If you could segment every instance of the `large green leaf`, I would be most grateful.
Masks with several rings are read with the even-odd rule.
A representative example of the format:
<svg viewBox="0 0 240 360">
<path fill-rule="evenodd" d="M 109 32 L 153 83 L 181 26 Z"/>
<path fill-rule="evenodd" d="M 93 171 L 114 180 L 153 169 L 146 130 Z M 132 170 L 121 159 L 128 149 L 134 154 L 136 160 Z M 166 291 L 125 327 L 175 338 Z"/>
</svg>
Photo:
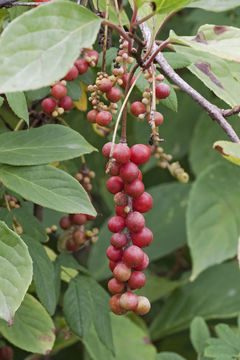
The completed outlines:
<svg viewBox="0 0 240 360">
<path fill-rule="evenodd" d="M 10 94 L 6 94 L 7 100 L 9 105 L 13 111 L 18 117 L 22 119 L 29 125 L 29 115 L 28 108 L 26 100 L 26 98 L 23 92 L 15 92 Z"/>
<path fill-rule="evenodd" d="M 231 162 L 235 164 L 240 165 L 240 144 L 238 143 L 234 143 L 230 141 L 218 141 L 214 143 L 213 148 L 217 150 L 221 153 L 224 158 Z"/>
<path fill-rule="evenodd" d="M 63 171 L 52 166 L 48 165 L 17 167 L 5 165 L 0 165 L 0 179 L 5 186 L 19 194 L 26 199 L 45 207 L 47 207 L 65 213 L 83 213 L 95 216 L 96 214 L 87 194 L 78 181 Z"/>
<path fill-rule="evenodd" d="M 0 162 L 6 164 L 19 166 L 26 165 L 36 165 L 69 159 L 80 156 L 84 154 L 89 153 L 96 149 L 88 143 L 79 133 L 67 127 L 60 125 L 47 125 L 40 127 L 27 130 L 12 132 L 8 132 L 0 135 Z"/>
<path fill-rule="evenodd" d="M 155 359 L 158 360 L 186 360 L 183 357 L 175 353 L 167 352 L 160 352 L 162 353 L 158 353 Z"/>
<path fill-rule="evenodd" d="M 200 275 L 194 283 L 189 283 L 178 289 L 172 294 L 156 316 L 150 328 L 153 340 L 155 340 L 187 328 L 192 320 L 193 316 L 201 316 L 206 319 L 230 318 L 235 316 L 239 311 L 240 281 L 240 273 L 236 262 L 229 262 L 211 268 Z"/>
<path fill-rule="evenodd" d="M 196 8 L 200 8 L 209 11 L 219 12 L 229 10 L 240 6 L 239 0 L 193 0 L 188 4 L 187 3 L 186 7 Z"/>
<path fill-rule="evenodd" d="M 48 85 L 64 76 L 78 56 L 81 48 L 90 46 L 94 42 L 99 29 L 101 20 L 97 16 L 87 9 L 74 3 L 67 1 L 54 1 L 26 12 L 10 23 L 2 34 L 0 42 L 0 93 L 12 92 L 36 89 Z"/>
<path fill-rule="evenodd" d="M 1 256 L 0 277 L 0 318 L 6 320 L 8 323 L 12 324 L 14 320 L 14 314 L 19 307 L 30 284 L 32 279 L 32 261 L 28 251 L 27 247 L 22 240 L 16 233 L 9 229 L 4 222 L 0 221 L 0 252 Z"/>
<path fill-rule="evenodd" d="M 10 327 L 5 321 L 1 320 L 0 323 L 0 331 L 7 340 L 16 346 L 27 351 L 40 354 L 49 354 L 53 346 L 55 338 L 55 327 L 53 322 L 51 318 L 43 307 L 35 298 L 28 294 L 27 293 L 20 307 L 16 313 L 14 320 L 14 325 Z"/>
<path fill-rule="evenodd" d="M 187 211 L 187 222 L 188 242 L 191 252 L 193 263 L 192 279 L 194 279 L 204 270 L 210 266 L 220 263 L 232 257 L 237 254 L 237 249 L 238 239 L 240 232 L 240 221 L 237 215 L 240 210 L 239 195 L 240 197 L 240 168 L 226 162 L 225 164 L 216 164 L 209 167 L 199 176 L 193 185 L 189 198 L 189 203 Z"/>
<path fill-rule="evenodd" d="M 190 0 L 155 0 L 154 2 L 156 7 L 156 11 L 162 14 L 166 14 L 170 12 L 178 10 L 186 5 Z M 153 3 L 149 0 L 147 1 L 141 0 L 136 0 L 138 7 L 142 6 L 145 3 Z"/>
</svg>

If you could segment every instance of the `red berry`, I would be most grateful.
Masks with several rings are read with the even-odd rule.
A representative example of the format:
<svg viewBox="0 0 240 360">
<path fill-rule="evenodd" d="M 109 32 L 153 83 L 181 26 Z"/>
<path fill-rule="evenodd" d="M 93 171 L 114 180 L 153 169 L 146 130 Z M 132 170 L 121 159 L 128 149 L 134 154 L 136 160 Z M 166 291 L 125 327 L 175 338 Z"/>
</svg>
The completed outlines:
<svg viewBox="0 0 240 360">
<path fill-rule="evenodd" d="M 120 177 L 116 176 L 111 176 L 113 177 L 109 178 L 106 184 L 106 187 L 109 192 L 113 194 L 115 194 L 123 190 L 123 188 L 124 184 L 122 179 Z"/>
<path fill-rule="evenodd" d="M 66 112 L 67 111 L 71 109 L 73 104 L 72 99 L 68 96 L 67 96 L 63 97 L 63 98 L 59 100 L 58 105 L 58 106 L 63 108 Z"/>
<path fill-rule="evenodd" d="M 143 177 L 142 173 L 139 169 L 138 179 L 142 181 Z"/>
<path fill-rule="evenodd" d="M 114 149 L 113 156 L 117 162 L 123 164 L 129 161 L 131 156 L 131 152 L 129 148 L 126 144 L 122 144 L 120 143 L 116 145 Z"/>
<path fill-rule="evenodd" d="M 126 225 L 130 232 L 138 232 L 143 229 L 143 228 L 145 225 L 145 221 L 144 217 L 141 213 L 134 211 L 129 214 L 126 219 Z"/>
<path fill-rule="evenodd" d="M 93 50 L 90 50 L 86 52 L 86 56 L 90 57 L 94 57 L 94 63 L 97 65 L 99 57 L 99 53 L 97 51 Z"/>
<path fill-rule="evenodd" d="M 127 239 L 126 235 L 125 235 L 121 233 L 114 233 L 111 237 L 111 245 L 112 245 L 117 248 L 121 248 L 126 246 L 125 245 L 127 244 Z"/>
<path fill-rule="evenodd" d="M 110 293 L 115 294 L 122 293 L 122 292 L 124 289 L 125 285 L 121 282 L 114 278 L 110 279 L 112 280 L 109 280 L 108 284 L 108 288 L 109 292 L 112 292 Z"/>
<path fill-rule="evenodd" d="M 82 225 L 86 223 L 87 221 L 87 216 L 84 214 L 72 214 L 71 217 L 72 222 L 76 225 Z"/>
<path fill-rule="evenodd" d="M 54 110 L 55 110 L 56 106 L 56 101 L 54 99 L 50 98 L 46 98 L 42 101 L 41 105 L 43 110 L 47 115 L 51 115 Z"/>
<path fill-rule="evenodd" d="M 114 202 L 117 206 L 121 206 L 127 203 L 127 195 L 123 192 L 118 192 L 120 193 L 116 193 L 114 196 Z"/>
<path fill-rule="evenodd" d="M 138 117 L 138 115 L 143 114 L 144 114 L 146 110 L 144 104 L 142 102 L 136 101 L 132 103 L 130 109 L 131 113 L 135 116 Z"/>
<path fill-rule="evenodd" d="M 106 253 L 109 260 L 116 262 L 120 261 L 122 259 L 122 255 L 123 253 L 122 249 L 118 249 L 111 245 L 110 245 L 107 250 Z"/>
<path fill-rule="evenodd" d="M 96 116 L 98 113 L 98 111 L 94 109 L 92 110 L 90 110 L 87 114 L 87 120 L 92 123 L 96 123 Z"/>
<path fill-rule="evenodd" d="M 95 220 L 96 216 L 86 215 L 87 216 L 87 220 L 90 221 L 91 221 Z"/>
<path fill-rule="evenodd" d="M 122 165 L 120 171 L 120 177 L 124 180 L 122 181 L 130 183 L 133 181 L 138 178 L 139 174 L 139 170 L 137 166 L 137 165 L 130 161 Z"/>
<path fill-rule="evenodd" d="M 121 87 L 125 89 L 126 85 L 127 85 L 128 79 L 130 74 L 128 73 L 127 73 L 123 75 L 122 79 L 123 83 L 122 83 Z M 132 85 L 136 78 L 137 77 L 133 76 L 130 82 L 130 86 Z"/>
<path fill-rule="evenodd" d="M 72 224 L 71 225 L 71 221 L 69 217 L 67 216 L 65 216 L 61 218 L 59 223 L 61 228 L 64 230 L 66 230 L 70 228 Z"/>
<path fill-rule="evenodd" d="M 77 68 L 80 75 L 86 73 L 88 70 L 88 62 L 84 59 L 78 59 L 75 63 L 75 65 Z"/>
<path fill-rule="evenodd" d="M 130 183 L 125 183 L 124 188 L 126 194 L 134 198 L 140 196 L 144 193 L 144 189 L 145 189 L 144 185 L 142 181 L 138 179 L 137 179 Z"/>
<path fill-rule="evenodd" d="M 170 94 L 170 90 L 171 91 L 169 86 L 165 83 L 159 83 L 158 85 L 157 83 L 156 90 L 156 97 L 159 99 L 163 99 L 167 98 Z"/>
<path fill-rule="evenodd" d="M 12 360 L 14 355 L 13 349 L 9 346 L 2 346 L 0 349 L 0 359 L 3 360 Z M 47 0 L 43 1 L 45 2 Z M 41 2 L 43 2 L 42 0 Z"/>
<path fill-rule="evenodd" d="M 141 248 L 147 247 L 148 246 L 152 243 L 153 239 L 153 234 L 151 230 L 146 227 L 144 227 L 138 232 L 133 233 L 132 232 L 131 237 L 133 244 Z"/>
<path fill-rule="evenodd" d="M 118 216 L 112 216 L 108 222 L 108 228 L 111 232 L 115 233 L 120 232 L 125 228 L 125 222 L 123 218 L 124 217 Z"/>
<path fill-rule="evenodd" d="M 112 119 L 112 116 L 110 112 L 108 111 L 100 111 L 96 116 L 96 123 L 101 126 L 107 126 L 111 123 Z"/>
<path fill-rule="evenodd" d="M 116 265 L 113 271 L 113 274 L 116 279 L 123 282 L 128 281 L 131 275 L 131 270 L 126 264 L 120 263 Z"/>
<path fill-rule="evenodd" d="M 78 76 L 79 75 L 78 68 L 75 66 L 77 65 L 73 65 L 72 67 L 64 78 L 64 80 L 69 81 L 75 80 Z"/>
<path fill-rule="evenodd" d="M 130 310 L 133 311 L 137 309 L 138 303 L 138 297 L 135 293 L 128 291 L 127 292 L 122 295 L 121 294 L 120 300 L 119 302 L 121 307 L 126 310 Z"/>
<path fill-rule="evenodd" d="M 112 82 L 108 79 L 107 78 L 103 78 L 102 81 L 101 79 L 98 85 L 98 89 L 103 92 L 106 93 L 111 90 L 112 86 L 113 86 Z"/>
<path fill-rule="evenodd" d="M 143 164 L 149 160 L 151 154 L 150 150 L 146 145 L 142 144 L 136 144 L 131 147 L 131 162 L 132 160 L 135 164 L 139 165 Z"/>
<path fill-rule="evenodd" d="M 76 230 L 73 234 L 73 239 L 76 244 L 80 245 L 84 243 L 86 239 L 86 235 L 84 231 L 80 230 Z"/>
<path fill-rule="evenodd" d="M 111 311 L 117 315 L 122 315 L 126 313 L 127 311 L 121 307 L 120 302 L 120 297 L 123 295 L 119 294 L 115 294 L 117 295 L 112 296 L 109 301 L 109 306 L 110 304 Z"/>
<path fill-rule="evenodd" d="M 105 143 L 102 149 L 102 153 L 105 158 L 109 158 L 112 144 L 112 142 L 107 142 L 109 143 Z"/>
<path fill-rule="evenodd" d="M 58 100 L 65 97 L 67 94 L 67 90 L 66 88 L 63 84 L 59 83 L 55 85 L 54 85 L 51 90 L 51 93 L 54 98 Z"/>
<path fill-rule="evenodd" d="M 149 263 L 149 259 L 147 255 L 147 254 L 144 253 L 144 255 L 142 263 L 139 265 L 134 267 L 134 269 L 138 271 L 142 271 L 147 268 Z"/>
<path fill-rule="evenodd" d="M 113 271 L 117 264 L 118 263 L 111 260 L 109 262 L 109 267 L 112 272 L 113 272 Z"/>
<path fill-rule="evenodd" d="M 112 161 L 111 167 L 110 170 L 110 175 L 115 176 L 119 175 L 119 171 L 120 171 L 121 164 L 117 163 L 116 161 Z M 106 166 L 106 170 L 108 168 L 109 164 L 109 162 L 107 162 Z"/>
<path fill-rule="evenodd" d="M 118 88 L 112 87 L 106 94 L 107 99 L 111 102 L 114 103 L 118 102 L 121 98 L 122 93 L 121 92 Z"/>
<path fill-rule="evenodd" d="M 67 239 L 66 244 L 66 248 L 68 251 L 72 251 L 74 252 L 79 250 L 79 245 L 74 242 L 72 238 L 68 238 L 70 239 Z"/>
<path fill-rule="evenodd" d="M 138 305 L 136 309 L 135 308 L 135 313 L 140 315 L 144 315 L 148 313 L 150 310 L 151 306 L 149 301 L 146 297 L 142 296 L 138 296 Z"/>
<path fill-rule="evenodd" d="M 144 252 L 138 247 L 134 245 L 133 245 L 124 250 L 123 259 L 125 263 L 128 267 L 134 267 L 138 266 L 143 262 L 144 258 Z"/>
<path fill-rule="evenodd" d="M 133 199 L 132 206 L 133 204 L 133 209 L 142 213 L 148 212 L 152 207 L 153 205 L 153 201 L 152 197 L 149 193 L 145 192 L 140 196 L 138 197 Z"/>
<path fill-rule="evenodd" d="M 155 126 L 159 126 L 163 123 L 164 119 L 163 115 L 159 112 L 155 112 L 154 117 L 155 122 Z M 148 117 L 148 121 L 152 120 L 150 118 L 150 114 Z"/>
<path fill-rule="evenodd" d="M 127 205 L 128 204 L 123 204 L 125 205 L 119 206 L 115 205 L 115 211 L 118 216 L 125 218 L 127 217 L 127 211 L 126 213 L 125 209 Z"/>
<path fill-rule="evenodd" d="M 145 285 L 146 281 L 146 277 L 145 276 L 142 272 L 138 271 L 133 271 L 129 280 L 128 279 L 128 284 L 132 290 L 136 289 L 140 289 L 141 288 Z"/>
</svg>

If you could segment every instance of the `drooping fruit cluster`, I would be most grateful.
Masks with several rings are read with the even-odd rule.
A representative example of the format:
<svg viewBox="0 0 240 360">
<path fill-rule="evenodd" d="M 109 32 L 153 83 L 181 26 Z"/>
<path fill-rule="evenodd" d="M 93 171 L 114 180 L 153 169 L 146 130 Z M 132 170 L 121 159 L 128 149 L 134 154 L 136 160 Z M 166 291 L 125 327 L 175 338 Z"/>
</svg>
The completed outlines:
<svg viewBox="0 0 240 360">
<path fill-rule="evenodd" d="M 138 296 L 132 290 L 143 288 L 146 280 L 145 276 L 142 272 L 148 265 L 149 261 L 148 257 L 142 249 L 152 243 L 153 237 L 151 230 L 146 227 L 143 213 L 147 212 L 152 208 L 153 202 L 151 195 L 146 192 L 142 180 L 142 173 L 137 166 L 147 162 L 150 157 L 150 150 L 148 146 L 141 144 L 133 145 L 130 149 L 126 144 L 120 143 L 114 146 L 113 156 L 107 165 L 110 170 L 111 175 L 106 184 L 107 190 L 114 195 L 115 209 L 116 215 L 111 218 L 108 223 L 108 228 L 113 234 L 111 237 L 111 244 L 107 250 L 107 256 L 110 261 L 109 264 L 114 276 L 108 283 L 108 289 L 113 295 L 110 301 L 110 308 L 116 314 L 124 314 L 128 311 L 132 311 L 142 315 L 146 314 L 150 309 L 150 303 L 146 297 Z M 109 158 L 111 150 L 112 143 L 106 143 L 103 147 L 102 152 L 105 158 Z"/>
<path fill-rule="evenodd" d="M 84 74 L 88 71 L 88 67 L 95 67 L 98 61 L 99 55 L 95 50 L 83 49 L 83 58 L 76 60 L 74 64 L 69 71 L 62 80 L 58 81 L 51 85 L 51 93 L 52 97 L 48 97 L 43 100 L 41 104 L 42 108 L 46 115 L 50 116 L 55 117 L 61 116 L 64 112 L 69 110 L 72 108 L 73 102 L 70 96 L 67 95 L 67 88 L 66 86 L 68 81 L 72 81 L 76 79 L 80 75 Z"/>
</svg>

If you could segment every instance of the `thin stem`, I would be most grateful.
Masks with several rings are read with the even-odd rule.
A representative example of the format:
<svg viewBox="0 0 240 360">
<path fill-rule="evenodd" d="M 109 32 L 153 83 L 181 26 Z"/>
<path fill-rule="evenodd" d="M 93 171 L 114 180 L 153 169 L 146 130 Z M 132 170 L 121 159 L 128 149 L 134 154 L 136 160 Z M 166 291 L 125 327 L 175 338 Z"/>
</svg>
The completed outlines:
<svg viewBox="0 0 240 360">
<path fill-rule="evenodd" d="M 140 25 L 141 25 L 141 24 L 146 22 L 148 20 L 154 16 L 155 16 L 155 13 L 152 13 L 143 18 L 135 22 L 134 27 L 138 28 L 136 27 Z"/>
<path fill-rule="evenodd" d="M 130 41 L 131 41 L 130 37 L 127 34 L 127 33 L 116 25 L 108 21 L 104 20 L 102 22 L 103 25 L 106 25 L 114 30 L 122 37 L 129 42 Z"/>
<path fill-rule="evenodd" d="M 240 113 L 240 105 L 238 105 L 236 106 L 231 109 L 224 110 L 223 108 L 222 112 L 223 116 L 226 117 L 227 117 Z"/>
<path fill-rule="evenodd" d="M 162 30 L 165 25 L 171 17 L 177 13 L 177 11 L 172 11 L 174 12 L 170 12 L 165 18 L 159 28 L 157 32 L 156 37 L 157 37 Z"/>
<path fill-rule="evenodd" d="M 86 164 L 86 161 L 84 155 L 81 155 L 81 160 L 82 164 Z"/>
<path fill-rule="evenodd" d="M 129 32 L 132 32 L 133 24 L 135 23 L 137 15 L 137 9 L 138 11 L 137 7 L 136 0 L 134 0 L 134 5 L 132 17 L 131 19 Z"/>
<path fill-rule="evenodd" d="M 25 121 L 23 119 L 19 119 L 21 120 L 19 121 L 14 129 L 14 131 L 16 131 L 20 130 L 20 129 L 24 123 Z"/>
<path fill-rule="evenodd" d="M 145 64 L 143 64 L 144 69 L 145 68 L 148 68 L 152 63 L 155 59 L 158 53 L 162 51 L 170 42 L 170 40 L 168 39 L 164 41 L 152 54 Z"/>
<path fill-rule="evenodd" d="M 107 49 L 108 33 L 108 25 L 105 25 L 104 30 L 104 36 L 103 53 L 102 68 L 102 72 L 105 72 L 106 68 L 106 55 Z M 110 2 L 109 0 L 106 0 L 106 7 L 105 20 L 108 20 L 108 18 Z"/>
<path fill-rule="evenodd" d="M 122 28 L 123 32 L 124 30 L 123 26 L 122 24 L 120 10 L 118 5 L 118 1 L 116 0 L 114 0 L 116 11 L 117 11 L 118 21 L 120 28 Z"/>
<path fill-rule="evenodd" d="M 151 100 L 152 100 L 151 106 L 150 119 L 149 125 L 150 124 L 152 130 L 152 134 L 156 143 L 158 143 L 159 137 L 158 138 L 158 133 L 156 129 L 155 121 L 156 103 L 156 84 L 155 67 L 152 63 L 152 70 L 151 68 L 152 76 L 152 96 Z"/>
<path fill-rule="evenodd" d="M 7 197 L 5 193 L 4 194 L 4 199 L 6 203 L 6 206 L 9 212 L 11 211 L 11 210 Z"/>
</svg>

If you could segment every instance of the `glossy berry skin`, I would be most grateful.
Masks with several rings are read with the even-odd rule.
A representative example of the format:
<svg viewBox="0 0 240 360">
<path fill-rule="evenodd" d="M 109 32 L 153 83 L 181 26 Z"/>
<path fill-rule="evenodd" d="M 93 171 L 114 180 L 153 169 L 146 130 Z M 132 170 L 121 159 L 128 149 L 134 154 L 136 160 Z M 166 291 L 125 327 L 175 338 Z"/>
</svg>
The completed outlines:
<svg viewBox="0 0 240 360">
<path fill-rule="evenodd" d="M 123 251 L 120 249 L 118 249 L 114 247 L 111 244 L 108 248 L 106 253 L 109 260 L 116 262 L 120 261 L 122 258 Z"/>
<path fill-rule="evenodd" d="M 76 59 L 75 65 L 77 68 L 80 75 L 86 73 L 88 70 L 88 64 L 86 60 L 84 59 L 78 59 L 77 61 Z"/>
<path fill-rule="evenodd" d="M 113 271 L 113 274 L 115 278 L 119 281 L 125 282 L 128 281 L 131 275 L 131 270 L 127 265 L 123 263 L 120 263 L 116 265 Z"/>
<path fill-rule="evenodd" d="M 98 85 L 98 89 L 103 92 L 106 93 L 111 90 L 112 86 L 113 86 L 112 82 L 108 79 L 107 78 L 103 78 L 102 81 L 101 79 Z"/>
<path fill-rule="evenodd" d="M 117 206 L 121 206 L 126 204 L 128 199 L 127 200 L 127 196 L 124 192 L 120 192 L 114 195 L 114 202 Z"/>
<path fill-rule="evenodd" d="M 78 77 L 79 73 L 78 68 L 77 69 L 76 65 L 73 65 L 72 67 L 64 78 L 64 80 L 68 81 L 72 81 L 76 79 Z"/>
<path fill-rule="evenodd" d="M 112 144 L 112 142 L 107 142 L 109 143 L 105 143 L 102 149 L 102 153 L 105 158 L 109 158 L 110 153 Z"/>
<path fill-rule="evenodd" d="M 142 271 L 146 269 L 147 268 L 149 263 L 149 259 L 147 255 L 147 254 L 144 253 L 144 255 L 142 263 L 140 265 L 134 266 L 134 269 L 138 271 Z"/>
<path fill-rule="evenodd" d="M 96 123 L 101 126 L 107 126 L 111 123 L 112 119 L 112 116 L 110 112 L 108 111 L 100 111 L 96 116 Z"/>
<path fill-rule="evenodd" d="M 113 176 L 109 178 L 106 184 L 106 187 L 108 191 L 112 194 L 115 194 L 123 190 L 124 185 L 123 181 L 120 177 L 116 176 Z"/>
<path fill-rule="evenodd" d="M 73 104 L 72 99 L 68 96 L 64 96 L 66 97 L 61 98 L 58 103 L 58 106 L 63 108 L 66 112 L 67 111 L 71 109 Z"/>
<path fill-rule="evenodd" d="M 59 223 L 60 227 L 64 230 L 66 230 L 70 228 L 72 224 L 70 218 L 67 216 L 65 216 L 61 218 Z"/>
<path fill-rule="evenodd" d="M 138 247 L 134 245 L 133 245 L 129 247 L 124 251 L 123 256 L 124 263 L 129 267 L 134 267 L 134 268 L 138 266 L 143 262 L 144 258 L 144 252 Z"/>
<path fill-rule="evenodd" d="M 134 199 L 133 198 L 132 206 L 133 204 L 133 209 L 142 213 L 148 212 L 152 207 L 153 205 L 153 201 L 152 197 L 149 193 L 145 192 L 142 195 Z"/>
<path fill-rule="evenodd" d="M 136 289 L 140 289 L 141 288 L 145 285 L 146 281 L 146 277 L 145 276 L 142 272 L 138 271 L 133 271 L 129 280 L 128 279 L 128 284 L 132 290 Z"/>
<path fill-rule="evenodd" d="M 92 123 L 96 123 L 96 116 L 98 113 L 98 111 L 94 109 L 92 110 L 90 110 L 87 114 L 87 120 Z"/>
<path fill-rule="evenodd" d="M 145 221 L 144 217 L 141 213 L 134 211 L 129 214 L 126 219 L 126 225 L 130 232 L 138 232 L 143 229 L 145 225 Z"/>
<path fill-rule="evenodd" d="M 12 360 L 14 356 L 14 353 L 12 348 L 8 346 L 3 346 L 1 347 L 0 348 L 0 359 L 3 360 Z"/>
<path fill-rule="evenodd" d="M 137 246 L 141 248 L 147 247 L 148 246 L 152 243 L 153 239 L 153 234 L 151 230 L 146 227 L 144 227 L 138 232 L 132 233 L 131 235 L 132 243 Z"/>
<path fill-rule="evenodd" d="M 145 189 L 144 185 L 142 181 L 138 179 L 137 179 L 130 183 L 125 183 L 124 187 L 124 191 L 125 191 L 127 195 L 132 196 L 130 197 L 134 198 L 141 196 L 144 192 L 144 188 Z"/>
<path fill-rule="evenodd" d="M 158 85 L 157 83 L 156 90 L 156 97 L 159 99 L 163 99 L 167 98 L 170 94 L 170 90 L 171 91 L 169 86 L 165 83 L 159 83 Z"/>
<path fill-rule="evenodd" d="M 121 92 L 118 88 L 112 87 L 106 94 L 107 99 L 111 102 L 114 103 L 118 102 L 121 98 L 122 93 Z"/>
<path fill-rule="evenodd" d="M 150 150 L 146 145 L 142 144 L 136 144 L 131 147 L 131 162 L 132 160 L 135 164 L 140 165 L 146 163 L 149 159 L 151 154 Z"/>
<path fill-rule="evenodd" d="M 138 296 L 138 305 L 136 309 L 135 308 L 135 313 L 140 315 L 144 315 L 148 313 L 150 311 L 151 307 L 151 305 L 149 301 L 146 297 L 142 296 Z"/>
<path fill-rule="evenodd" d="M 56 106 L 56 101 L 54 99 L 50 98 L 47 98 L 43 100 L 41 104 L 43 110 L 47 115 L 51 115 L 54 110 L 55 110 Z"/>
<path fill-rule="evenodd" d="M 71 217 L 72 222 L 76 225 L 82 225 L 86 223 L 87 221 L 87 216 L 84 214 L 72 214 Z"/>
<path fill-rule="evenodd" d="M 58 100 L 65 97 L 67 94 L 67 90 L 65 86 L 63 84 L 59 83 L 55 85 L 54 85 L 51 90 L 51 93 L 53 97 L 57 100 Z"/>
<path fill-rule="evenodd" d="M 158 126 L 162 125 L 162 124 L 164 120 L 164 119 L 163 115 L 159 112 L 155 112 L 154 116 L 155 126 Z M 148 121 L 150 121 L 151 120 L 150 115 L 148 117 Z"/>
<path fill-rule="evenodd" d="M 115 176 L 119 175 L 121 164 L 117 163 L 116 161 L 112 161 L 112 162 L 109 174 L 113 176 Z M 106 166 L 106 170 L 108 168 L 109 164 L 109 162 L 107 162 Z"/>
<path fill-rule="evenodd" d="M 125 182 L 130 183 L 137 179 L 139 174 L 139 170 L 137 166 L 137 165 L 130 161 L 121 166 L 120 172 L 120 176 L 123 180 Z"/>
<path fill-rule="evenodd" d="M 131 154 L 130 148 L 125 144 L 122 144 L 120 143 L 116 145 L 114 149 L 113 156 L 118 163 L 124 164 L 128 162 L 130 160 Z"/>
<path fill-rule="evenodd" d="M 111 237 L 110 241 L 113 246 L 117 248 L 122 248 L 126 246 L 127 242 L 127 238 L 124 234 L 120 233 L 114 233 Z"/>
<path fill-rule="evenodd" d="M 131 104 L 130 110 L 133 115 L 137 117 L 139 116 L 137 115 L 144 114 L 146 110 L 144 104 L 142 102 L 136 101 Z"/>
<path fill-rule="evenodd" d="M 111 260 L 109 262 L 109 267 L 112 272 L 113 272 L 114 269 L 118 263 Z"/>
<path fill-rule="evenodd" d="M 121 307 L 120 303 L 120 299 L 122 295 L 120 294 L 116 294 L 110 298 L 109 303 L 111 311 L 117 315 L 121 315 L 126 314 L 127 311 Z"/>
<path fill-rule="evenodd" d="M 124 217 L 118 216 L 112 216 L 108 222 L 108 228 L 111 232 L 116 233 L 121 232 L 125 227 L 125 222 L 123 218 Z"/>
<path fill-rule="evenodd" d="M 123 82 L 121 86 L 124 90 L 127 84 L 128 80 L 130 74 L 128 73 L 127 73 L 123 75 L 122 80 Z M 130 82 L 130 86 L 132 85 L 136 78 L 137 77 L 133 76 Z"/>
<path fill-rule="evenodd" d="M 66 249 L 69 251 L 74 252 L 79 250 L 79 245 L 74 242 L 72 238 L 68 238 L 70 239 L 67 239 L 66 244 Z"/>
<path fill-rule="evenodd" d="M 123 294 L 122 294 L 120 298 L 120 302 L 119 302 L 121 307 L 126 310 L 131 311 L 137 310 L 136 309 L 138 305 L 138 297 L 135 293 L 128 291 Z"/>
<path fill-rule="evenodd" d="M 124 285 L 123 283 L 114 278 L 113 277 L 110 281 L 109 279 L 108 285 L 108 289 L 110 293 L 115 294 L 122 293 L 122 290 L 123 292 L 125 286 Z"/>
<path fill-rule="evenodd" d="M 120 216 L 121 217 L 126 218 L 127 216 L 127 211 L 126 213 L 125 209 L 127 206 L 127 204 L 123 204 L 125 205 L 119 206 L 115 205 L 115 209 L 116 215 Z"/>
</svg>

